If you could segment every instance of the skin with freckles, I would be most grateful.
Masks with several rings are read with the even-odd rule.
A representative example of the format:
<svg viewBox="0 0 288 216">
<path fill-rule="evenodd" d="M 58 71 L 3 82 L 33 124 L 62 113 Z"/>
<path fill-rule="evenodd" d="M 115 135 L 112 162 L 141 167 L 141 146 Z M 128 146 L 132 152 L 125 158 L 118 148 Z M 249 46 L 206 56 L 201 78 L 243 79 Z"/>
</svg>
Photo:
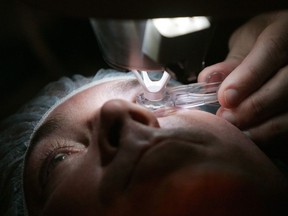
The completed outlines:
<svg viewBox="0 0 288 216">
<path fill-rule="evenodd" d="M 141 90 L 136 80 L 117 80 L 100 84 L 80 92 L 55 108 L 35 134 L 26 160 L 24 176 L 24 188 L 29 215 L 85 215 L 123 216 L 140 215 L 175 216 L 212 215 L 278 215 L 279 211 L 286 210 L 283 206 L 287 189 L 287 182 L 283 175 L 263 153 L 241 131 L 225 120 L 209 113 L 197 110 L 183 110 L 166 117 L 157 118 L 149 111 L 134 103 L 135 97 Z"/>
<path fill-rule="evenodd" d="M 209 79 L 210 75 L 216 72 L 221 72 L 223 76 L 224 80 L 218 92 L 218 99 L 222 106 L 218 111 L 217 115 L 222 117 L 229 121 L 241 129 L 246 131 L 252 139 L 260 145 L 264 145 L 275 144 L 276 139 L 283 143 L 287 143 L 288 139 L 288 115 L 287 111 L 288 105 L 288 98 L 287 96 L 288 86 L 288 11 L 284 10 L 260 15 L 252 19 L 234 32 L 229 41 L 229 52 L 227 57 L 224 61 L 206 68 L 201 72 L 198 78 L 200 82 Z"/>
</svg>

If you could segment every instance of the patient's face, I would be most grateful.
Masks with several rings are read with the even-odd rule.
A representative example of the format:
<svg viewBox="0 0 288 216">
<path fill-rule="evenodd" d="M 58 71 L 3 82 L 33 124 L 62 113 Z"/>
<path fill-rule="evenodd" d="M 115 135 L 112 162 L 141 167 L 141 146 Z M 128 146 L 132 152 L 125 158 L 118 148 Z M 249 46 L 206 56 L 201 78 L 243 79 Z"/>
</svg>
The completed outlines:
<svg viewBox="0 0 288 216">
<path fill-rule="evenodd" d="M 117 216 L 128 215 L 161 215 L 165 216 L 192 215 L 257 215 L 267 213 L 268 203 L 273 207 L 273 201 L 264 199 L 277 196 L 282 187 L 282 175 L 252 142 L 245 137 L 240 131 L 224 120 L 205 112 L 194 110 L 179 111 L 173 115 L 157 119 L 152 113 L 134 103 L 135 97 L 141 90 L 137 82 L 129 80 L 116 80 L 97 85 L 77 94 L 56 108 L 48 117 L 35 136 L 26 165 L 24 186 L 28 208 L 32 215 L 113 215 Z"/>
</svg>

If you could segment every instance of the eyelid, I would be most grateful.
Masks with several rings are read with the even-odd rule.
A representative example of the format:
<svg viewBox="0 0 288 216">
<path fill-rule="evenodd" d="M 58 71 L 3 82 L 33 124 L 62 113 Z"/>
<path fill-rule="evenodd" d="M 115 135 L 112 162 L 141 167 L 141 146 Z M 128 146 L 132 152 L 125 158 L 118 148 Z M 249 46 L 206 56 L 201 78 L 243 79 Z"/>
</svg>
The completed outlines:
<svg viewBox="0 0 288 216">
<path fill-rule="evenodd" d="M 49 177 L 51 175 L 48 173 L 51 168 L 51 164 L 53 159 L 57 154 L 62 153 L 67 153 L 68 157 L 70 157 L 74 154 L 76 154 L 84 151 L 86 148 L 84 144 L 82 144 L 70 141 L 60 141 L 53 142 L 53 140 L 47 151 L 44 152 L 42 157 L 41 160 L 41 164 L 39 173 L 39 177 L 40 187 L 45 188 L 49 181 Z M 52 168 L 56 170 L 57 165 L 55 168 Z M 60 163 L 64 163 L 65 159 L 63 162 Z M 53 174 L 53 170 L 52 171 Z"/>
</svg>

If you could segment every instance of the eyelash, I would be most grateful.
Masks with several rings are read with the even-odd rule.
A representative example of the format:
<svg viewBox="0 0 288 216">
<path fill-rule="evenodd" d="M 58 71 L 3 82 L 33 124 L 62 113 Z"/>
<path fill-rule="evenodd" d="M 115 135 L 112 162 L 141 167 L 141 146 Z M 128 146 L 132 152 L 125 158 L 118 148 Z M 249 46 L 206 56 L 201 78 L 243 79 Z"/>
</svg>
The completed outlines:
<svg viewBox="0 0 288 216">
<path fill-rule="evenodd" d="M 69 157 L 73 154 L 81 153 L 84 149 L 84 147 L 76 147 L 70 143 L 63 141 L 57 141 L 52 143 L 49 147 L 48 151 L 45 152 L 43 157 L 41 158 L 42 162 L 43 160 L 40 173 L 40 182 L 41 182 L 43 186 L 45 186 L 47 182 L 50 175 L 53 171 L 58 165 Z M 54 165 L 53 163 L 55 159 L 59 154 L 61 158 L 61 154 L 65 156 L 63 160 L 57 161 Z"/>
</svg>

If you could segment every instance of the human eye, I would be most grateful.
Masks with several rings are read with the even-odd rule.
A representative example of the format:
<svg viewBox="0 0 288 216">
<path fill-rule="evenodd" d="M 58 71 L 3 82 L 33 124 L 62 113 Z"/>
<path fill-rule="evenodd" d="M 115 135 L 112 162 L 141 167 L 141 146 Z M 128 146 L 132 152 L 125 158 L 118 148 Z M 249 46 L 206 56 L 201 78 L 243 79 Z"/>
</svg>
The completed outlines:
<svg viewBox="0 0 288 216">
<path fill-rule="evenodd" d="M 44 188 L 49 181 L 50 177 L 56 171 L 59 165 L 59 168 L 63 164 L 68 160 L 69 160 L 80 153 L 84 152 L 86 148 L 83 144 L 71 141 L 61 141 L 57 140 L 59 141 L 52 141 L 48 149 L 44 154 L 40 171 L 40 183 Z"/>
</svg>

